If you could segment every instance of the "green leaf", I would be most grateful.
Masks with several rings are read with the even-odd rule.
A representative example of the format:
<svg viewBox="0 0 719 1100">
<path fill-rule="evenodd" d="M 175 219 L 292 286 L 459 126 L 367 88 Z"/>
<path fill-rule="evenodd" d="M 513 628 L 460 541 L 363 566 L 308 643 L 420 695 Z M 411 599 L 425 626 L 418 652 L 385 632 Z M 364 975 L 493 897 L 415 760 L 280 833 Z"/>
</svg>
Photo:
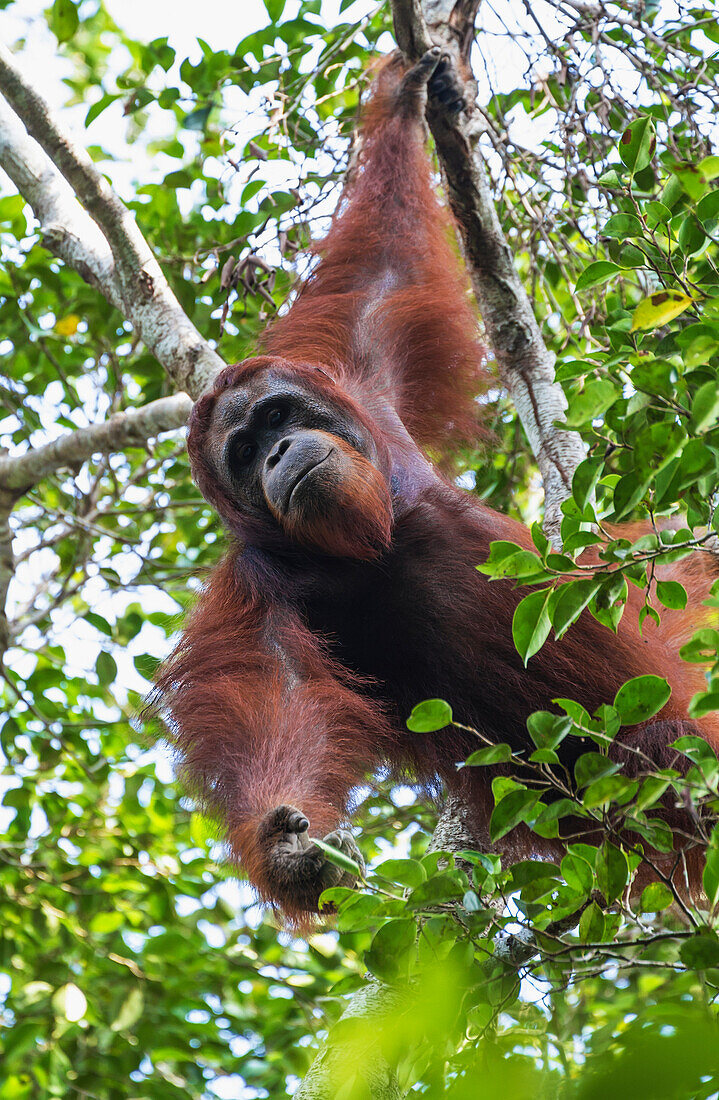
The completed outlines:
<svg viewBox="0 0 719 1100">
<path fill-rule="evenodd" d="M 541 748 L 533 751 L 528 758 L 530 762 L 537 763 L 555 765 L 560 763 L 560 759 L 558 755 L 553 749 L 545 748 Z"/>
<path fill-rule="evenodd" d="M 684 218 L 677 234 L 677 238 L 680 249 L 687 256 L 691 255 L 699 251 L 703 246 L 706 241 L 706 235 L 702 225 L 697 219 L 693 212 L 689 212 Z"/>
<path fill-rule="evenodd" d="M 593 888 L 594 880 L 594 872 L 592 867 L 588 862 L 578 855 L 573 853 L 569 853 L 561 860 L 561 874 L 569 886 L 579 893 L 589 894 Z"/>
<path fill-rule="evenodd" d="M 613 382 L 607 379 L 591 380 L 582 391 L 571 396 L 566 417 L 566 422 L 569 427 L 578 427 L 600 416 L 620 396 Z"/>
<path fill-rule="evenodd" d="M 370 971 L 382 980 L 391 982 L 406 975 L 408 970 L 409 956 L 416 942 L 417 928 L 414 920 L 410 918 L 403 918 L 388 921 L 377 931 L 365 956 L 365 962 Z"/>
<path fill-rule="evenodd" d="M 426 880 L 427 876 L 425 869 L 418 860 L 406 859 L 387 859 L 374 869 L 374 874 L 393 882 L 412 888 L 416 887 Z"/>
<path fill-rule="evenodd" d="M 706 851 L 705 865 L 702 879 L 704 891 L 707 897 L 710 908 L 714 907 L 719 899 L 719 826 L 715 826 Z"/>
<path fill-rule="evenodd" d="M 106 687 L 115 681 L 117 674 L 117 666 L 115 660 L 109 652 L 104 651 L 100 651 L 96 660 L 95 669 L 99 682 L 102 686 Z"/>
<path fill-rule="evenodd" d="M 538 801 L 540 796 L 537 792 L 522 789 L 513 791 L 503 797 L 496 806 L 491 816 L 489 829 L 491 840 L 495 842 L 503 837 L 520 823 L 525 821 Z"/>
<path fill-rule="evenodd" d="M 122 912 L 115 910 L 111 912 L 104 912 L 96 914 L 90 922 L 89 927 L 90 932 L 94 935 L 102 935 L 111 933 L 117 931 L 125 925 L 126 919 Z"/>
<path fill-rule="evenodd" d="M 695 212 L 707 233 L 714 235 L 719 225 L 719 190 L 715 190 L 707 195 L 697 204 Z"/>
<path fill-rule="evenodd" d="M 597 483 L 604 470 L 604 459 L 590 457 L 582 461 L 576 468 L 572 482 L 572 494 L 580 510 L 583 511 L 593 494 Z"/>
<path fill-rule="evenodd" d="M 698 165 L 689 163 L 677 168 L 675 175 L 683 189 L 690 198 L 696 202 L 702 198 L 708 188 L 708 181 Z M 662 198 L 666 203 L 667 199 L 663 193 Z"/>
<path fill-rule="evenodd" d="M 687 968 L 695 970 L 702 970 L 719 965 L 719 941 L 714 933 L 707 931 L 685 941 L 680 948 L 680 956 L 681 960 Z"/>
<path fill-rule="evenodd" d="M 672 209 L 683 199 L 683 190 L 682 182 L 676 174 L 671 174 L 667 180 L 662 190 L 660 197 L 662 204 Z"/>
<path fill-rule="evenodd" d="M 617 238 L 621 240 L 628 238 L 642 238 L 644 235 L 644 228 L 639 218 L 632 214 L 618 213 L 610 217 L 602 229 L 603 235 Z"/>
<path fill-rule="evenodd" d="M 672 289 L 666 289 L 656 292 L 641 301 L 634 311 L 632 318 L 631 331 L 653 329 L 663 326 L 681 314 L 693 304 L 693 299 L 682 292 Z"/>
<path fill-rule="evenodd" d="M 682 348 L 685 366 L 691 369 L 708 363 L 719 347 L 719 332 L 715 326 L 697 323 L 689 325 L 675 336 L 676 343 Z"/>
<path fill-rule="evenodd" d="M 158 658 L 149 654 L 139 654 L 133 658 L 133 663 L 136 670 L 146 679 L 151 681 L 160 663 Z"/>
<path fill-rule="evenodd" d="M 627 818 L 627 828 L 631 831 L 638 833 L 647 843 L 660 852 L 672 852 L 674 841 L 672 831 L 666 823 L 655 817 L 646 823 L 637 819 Z"/>
<path fill-rule="evenodd" d="M 558 881 L 559 871 L 555 864 L 541 860 L 523 860 L 513 865 L 511 872 L 511 889 L 522 889 L 528 885 L 538 883 L 540 890 L 551 888 L 551 884 Z"/>
<path fill-rule="evenodd" d="M 286 0 L 264 0 L 264 4 L 272 24 L 277 24 L 279 21 L 284 11 Z"/>
<path fill-rule="evenodd" d="M 584 943 L 601 942 L 604 935 L 605 921 L 605 917 L 603 912 L 593 900 L 581 915 L 579 926 L 579 932 L 580 940 Z"/>
<path fill-rule="evenodd" d="M 696 393 L 693 399 L 691 409 L 691 426 L 695 432 L 700 432 L 715 425 L 719 417 L 719 387 L 715 379 L 702 385 Z"/>
<path fill-rule="evenodd" d="M 715 751 L 709 743 L 699 736 L 693 735 L 684 735 L 673 741 L 671 746 L 685 755 L 696 764 L 714 766 L 717 761 L 717 756 Z"/>
<path fill-rule="evenodd" d="M 713 711 L 719 710 L 719 692 L 701 692 L 694 695 L 691 700 L 688 709 L 689 717 L 698 719 Z"/>
<path fill-rule="evenodd" d="M 607 261 L 597 261 L 588 265 L 580 275 L 577 281 L 575 289 L 579 292 L 594 287 L 602 285 L 608 281 L 614 276 L 622 270 L 617 264 Z"/>
<path fill-rule="evenodd" d="M 322 891 L 319 900 L 320 912 L 330 906 L 337 910 L 336 923 L 337 930 L 342 933 L 351 932 L 377 927 L 378 916 L 383 904 L 380 898 L 364 894 L 359 894 L 356 890 L 345 887 L 335 887 Z"/>
<path fill-rule="evenodd" d="M 634 678 L 623 685 L 616 694 L 613 705 L 618 712 L 623 725 L 632 725 L 648 720 L 661 711 L 670 698 L 671 689 L 666 680 L 653 674 Z"/>
<path fill-rule="evenodd" d="M 639 912 L 659 912 L 673 904 L 674 897 L 670 889 L 664 884 L 660 882 L 654 882 L 645 887 L 642 893 L 639 905 Z"/>
<path fill-rule="evenodd" d="M 552 591 L 549 587 L 532 593 L 521 601 L 515 610 L 512 625 L 512 633 L 515 646 L 526 666 L 530 658 L 542 647 L 550 632 L 551 624 L 547 608 Z"/>
<path fill-rule="evenodd" d="M 48 22 L 59 43 L 63 43 L 72 38 L 79 26 L 79 19 L 77 5 L 73 0 L 54 0 L 49 13 Z"/>
<path fill-rule="evenodd" d="M 559 715 L 546 711 L 538 711 L 529 716 L 527 720 L 527 729 L 534 743 L 538 749 L 555 749 L 572 730 L 573 722 L 571 717 Z"/>
<path fill-rule="evenodd" d="M 534 553 L 514 546 L 514 552 L 510 554 L 504 553 L 504 548 L 514 544 L 504 543 L 491 543 L 490 548 L 490 556 L 487 561 L 476 567 L 478 571 L 494 579 L 507 578 L 514 578 L 526 583 L 532 580 L 541 580 L 548 576 L 539 557 Z M 495 551 L 495 547 L 502 547 L 502 553 Z"/>
<path fill-rule="evenodd" d="M 143 990 L 137 985 L 128 995 L 123 1002 L 117 1015 L 110 1025 L 111 1031 L 121 1032 L 131 1029 L 142 1017 L 145 1004 Z"/>
<path fill-rule="evenodd" d="M 640 479 L 645 483 L 655 474 L 672 460 L 685 443 L 687 436 L 682 425 L 663 422 L 646 427 L 638 432 L 634 441 L 634 449 L 635 469 Z"/>
<path fill-rule="evenodd" d="M 108 636 L 112 636 L 113 630 L 109 622 L 102 616 L 89 610 L 84 613 L 83 618 L 99 631 Z"/>
<path fill-rule="evenodd" d="M 544 556 L 550 547 L 549 541 L 547 537 L 544 533 L 541 526 L 537 521 L 531 525 L 531 532 L 532 540 L 540 555 Z"/>
<path fill-rule="evenodd" d="M 413 709 L 406 723 L 408 729 L 413 732 L 420 733 L 435 732 L 443 729 L 452 723 L 453 718 L 451 706 L 442 699 L 430 699 L 417 704 Z"/>
<path fill-rule="evenodd" d="M 604 186 L 616 188 L 622 186 L 623 182 L 616 168 L 611 168 L 599 177 L 598 183 Z"/>
<path fill-rule="evenodd" d="M 91 105 L 85 117 L 85 126 L 89 127 L 92 122 L 106 109 L 114 103 L 120 96 L 113 94 L 104 94 L 98 101 Z"/>
<path fill-rule="evenodd" d="M 412 908 L 425 908 L 432 905 L 442 904 L 453 901 L 461 897 L 467 888 L 467 876 L 455 869 L 434 874 L 424 882 L 412 890 L 408 903 Z"/>
<path fill-rule="evenodd" d="M 619 769 L 619 765 L 611 761 L 607 756 L 593 752 L 581 754 L 576 762 L 574 770 L 576 786 L 580 788 L 600 778 L 615 774 Z"/>
<path fill-rule="evenodd" d="M 680 648 L 680 655 L 684 661 L 696 663 L 703 663 L 716 660 L 719 656 L 719 632 L 711 628 L 702 628 L 694 634 L 691 640 Z"/>
<path fill-rule="evenodd" d="M 471 890 L 466 892 L 463 898 L 463 905 L 466 910 L 470 912 L 477 912 L 481 911 L 483 907 L 479 898 L 475 891 Z"/>
<path fill-rule="evenodd" d="M 509 744 L 497 744 L 479 750 L 472 753 L 464 763 L 468 766 L 484 766 L 508 762 L 511 760 L 511 750 Z"/>
<path fill-rule="evenodd" d="M 649 479 L 641 479 L 633 472 L 620 477 L 615 486 L 613 495 L 614 513 L 613 520 L 618 521 L 623 518 L 636 506 L 646 493 L 649 483 Z"/>
<path fill-rule="evenodd" d="M 628 588 L 626 579 L 621 573 L 615 572 L 605 579 L 597 595 L 590 605 L 590 609 L 598 620 L 616 633 L 624 605 L 627 598 Z"/>
<path fill-rule="evenodd" d="M 629 869 L 624 852 L 608 841 L 605 841 L 599 850 L 596 861 L 596 872 L 598 888 L 608 903 L 615 901 L 623 892 L 627 884 L 629 876 Z"/>
<path fill-rule="evenodd" d="M 637 780 L 631 780 L 620 775 L 609 775 L 598 779 L 587 786 L 582 797 L 582 806 L 587 809 L 592 809 L 601 806 L 606 807 L 613 803 L 623 805 L 632 798 L 640 786 Z"/>
<path fill-rule="evenodd" d="M 672 215 L 671 210 L 663 203 L 659 201 L 649 201 L 644 208 L 644 213 L 648 228 L 653 229 L 659 225 L 668 223 L 671 219 Z"/>
<path fill-rule="evenodd" d="M 651 776 L 643 781 L 639 794 L 636 799 L 636 809 L 640 811 L 645 810 L 655 805 L 669 786 L 669 779 L 664 779 L 659 777 Z"/>
<path fill-rule="evenodd" d="M 657 597 L 664 607 L 671 609 L 682 609 L 686 607 L 687 601 L 687 593 L 683 585 L 675 581 L 658 581 L 656 585 L 656 591 Z"/>
<path fill-rule="evenodd" d="M 638 172 L 647 167 L 651 161 L 656 145 L 656 140 L 652 120 L 645 116 L 636 119 L 624 132 L 621 137 L 618 150 L 622 162 L 634 173 Z"/>
<path fill-rule="evenodd" d="M 343 852 L 326 843 L 322 840 L 314 838 L 310 838 L 312 843 L 322 851 L 327 861 L 335 865 L 346 872 L 361 880 L 364 876 L 361 868 L 357 862 Z"/>
<path fill-rule="evenodd" d="M 186 129 L 193 131 L 204 131 L 213 105 L 210 105 L 194 110 L 185 116 L 183 122 Z"/>
<path fill-rule="evenodd" d="M 567 630 L 579 617 L 601 586 L 602 582 L 601 577 L 594 577 L 576 581 L 570 581 L 560 586 L 550 611 L 551 622 L 557 639 L 561 638 Z"/>
</svg>

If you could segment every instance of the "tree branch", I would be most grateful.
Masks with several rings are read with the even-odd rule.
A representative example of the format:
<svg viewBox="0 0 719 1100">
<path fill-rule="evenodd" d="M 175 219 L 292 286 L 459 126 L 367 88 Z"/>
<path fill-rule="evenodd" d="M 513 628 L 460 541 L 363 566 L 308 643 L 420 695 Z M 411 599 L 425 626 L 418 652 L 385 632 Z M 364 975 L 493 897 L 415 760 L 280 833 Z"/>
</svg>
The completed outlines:
<svg viewBox="0 0 719 1100">
<path fill-rule="evenodd" d="M 9 51 L 0 44 L 0 90 L 24 125 L 20 124 L 6 107 L 1 115 L 0 162 L 32 207 L 48 239 L 48 245 L 88 280 L 94 282 L 131 323 L 179 389 L 198 397 L 225 363 L 201 336 L 178 302 L 133 217 L 92 162 L 87 153 L 76 146 L 55 122 L 48 106 L 21 73 Z M 80 216 L 70 196 L 73 191 L 101 232 L 101 241 L 95 228 L 88 230 L 88 218 Z M 67 214 L 70 222 L 57 221 L 59 212 Z M 60 182 L 59 172 L 69 184 L 71 191 Z"/>
<path fill-rule="evenodd" d="M 334 1100 L 338 1087 L 348 1078 L 348 1066 L 357 1066 L 357 1076 L 365 1087 L 362 1094 L 373 1100 L 399 1100 L 404 1095 L 400 1089 L 394 1067 L 390 1064 L 379 1046 L 363 1050 L 361 1063 L 358 1059 L 356 1043 L 343 1038 L 347 1032 L 340 1031 L 338 1040 L 330 1037 L 310 1067 L 299 1089 L 295 1094 L 296 1100 Z M 427 852 L 471 850 L 482 846 L 469 821 L 466 806 L 455 795 L 450 795 L 445 801 Z M 375 1018 L 380 1026 L 401 1009 L 407 993 L 373 979 L 351 996 L 341 1017 L 342 1021 L 361 1018 L 370 1022 Z"/>
<path fill-rule="evenodd" d="M 6 611 L 7 593 L 14 574 L 14 559 L 12 547 L 12 533 L 9 522 L 10 512 L 10 506 L 8 495 L 0 489 L 0 668 L 2 667 L 3 657 L 9 643 L 9 624 Z"/>
<path fill-rule="evenodd" d="M 113 284 L 114 264 L 112 254 L 102 232 L 80 205 L 71 187 L 36 143 L 31 139 L 22 123 L 4 100 L 0 97 L 0 163 L 20 193 L 32 207 L 38 220 L 46 247 L 79 273 L 83 279 L 103 292 L 116 307 L 121 308 L 121 300 Z"/>
<path fill-rule="evenodd" d="M 7 48 L 0 46 L 0 88 L 5 98 L 24 123 L 28 131 L 40 145 L 72 187 L 75 193 L 102 231 L 110 246 L 118 271 L 126 285 L 131 285 L 147 262 L 153 260 L 150 250 L 130 213 L 98 170 L 85 150 L 73 144 L 69 136 L 63 133 L 54 119 L 46 102 L 24 78 Z"/>
<path fill-rule="evenodd" d="M 295 1095 L 296 1100 L 334 1100 L 341 1085 L 354 1076 L 359 1079 L 364 1087 L 360 1094 L 374 1100 L 402 1100 L 403 1095 L 393 1068 L 379 1049 L 362 1050 L 363 1058 L 358 1058 L 357 1041 L 343 1041 L 341 1032 L 338 1041 L 328 1041 L 314 1060 Z M 375 1018 L 382 1023 L 401 1003 L 401 996 L 389 986 L 370 979 L 366 985 L 352 995 L 342 1016 L 341 1021 L 359 1019 L 368 1024 Z"/>
<path fill-rule="evenodd" d="M 396 39 L 410 61 L 414 61 L 433 44 L 439 44 L 454 60 L 465 86 L 467 109 L 452 121 L 442 112 L 428 107 L 427 119 L 435 142 L 447 189 L 449 202 L 457 222 L 470 277 L 501 378 L 513 400 L 538 463 L 545 490 L 545 531 L 555 545 L 560 545 L 561 503 L 570 495 L 573 473 L 585 454 L 579 435 L 554 425 L 565 418 L 566 398 L 554 375 L 554 354 L 545 344 L 528 297 L 514 265 L 512 250 L 504 235 L 491 193 L 479 142 L 482 131 L 481 117 L 474 107 L 478 90 L 468 62 L 474 35 L 474 21 L 480 0 L 392 0 Z"/>
<path fill-rule="evenodd" d="M 16 456 L 0 455 L 0 485 L 14 496 L 19 496 L 45 477 L 64 467 L 79 465 L 94 454 L 122 451 L 128 445 L 145 443 L 148 439 L 162 432 L 182 427 L 186 424 L 192 405 L 192 400 L 186 393 L 180 393 L 151 402 L 142 407 L 114 414 L 107 420 L 63 435 L 49 443 Z"/>
</svg>

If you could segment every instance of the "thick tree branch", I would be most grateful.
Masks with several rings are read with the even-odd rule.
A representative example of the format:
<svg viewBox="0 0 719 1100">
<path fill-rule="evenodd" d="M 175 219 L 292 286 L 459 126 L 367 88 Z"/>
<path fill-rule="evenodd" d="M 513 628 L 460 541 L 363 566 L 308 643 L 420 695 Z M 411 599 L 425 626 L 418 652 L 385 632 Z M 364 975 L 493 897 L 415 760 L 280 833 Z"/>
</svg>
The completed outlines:
<svg viewBox="0 0 719 1100">
<path fill-rule="evenodd" d="M 186 394 L 180 393 L 151 402 L 142 407 L 114 414 L 107 420 L 63 435 L 49 443 L 16 456 L 0 455 L 0 484 L 4 491 L 19 496 L 45 477 L 64 467 L 79 465 L 94 454 L 119 452 L 129 445 L 143 444 L 150 438 L 162 432 L 182 427 L 187 423 L 193 400 Z"/>
<path fill-rule="evenodd" d="M 33 139 L 29 137 L 24 126 L 5 101 L 0 97 L 0 163 L 20 193 L 32 207 L 39 222 L 45 245 L 56 255 L 73 268 L 89 283 L 105 293 L 116 307 L 121 308 L 121 300 L 113 285 L 114 265 L 112 254 L 102 232 L 80 205 L 70 186 Z"/>
<path fill-rule="evenodd" d="M 554 355 L 544 342 L 530 302 L 514 265 L 511 247 L 505 238 L 491 194 L 479 142 L 482 130 L 481 118 L 473 107 L 478 91 L 468 63 L 479 0 L 392 0 L 397 42 L 412 62 L 433 44 L 439 45 L 453 57 L 465 84 L 466 111 L 453 120 L 441 112 L 428 108 L 428 121 L 436 144 L 451 207 L 456 218 L 472 285 L 501 377 L 515 405 L 540 468 L 545 490 L 545 530 L 555 544 L 560 543 L 561 502 L 570 495 L 573 473 L 585 453 L 579 436 L 554 424 L 565 419 L 566 399 L 554 376 Z"/>
<path fill-rule="evenodd" d="M 198 396 L 224 364 L 186 316 L 132 216 L 87 155 L 64 134 L 51 115 L 50 109 L 21 73 L 9 51 L 0 44 L 0 90 L 25 126 L 20 126 L 7 107 L 0 116 L 0 162 L 31 206 L 48 236 L 48 246 L 96 285 L 133 325 L 143 341 L 167 371 L 177 389 Z M 58 169 L 102 233 L 103 249 L 94 230 L 80 236 L 79 231 L 87 228 L 87 222 L 79 217 L 66 188 L 60 187 Z M 69 227 L 56 219 L 61 211 L 69 214 Z M 49 185 L 50 198 L 44 190 Z"/>
<path fill-rule="evenodd" d="M 15 566 L 12 545 L 12 533 L 9 521 L 12 509 L 20 496 L 45 477 L 64 467 L 79 466 L 94 454 L 119 452 L 132 445 L 144 445 L 148 439 L 166 431 L 182 427 L 187 421 L 193 402 L 187 394 L 180 393 L 151 402 L 142 407 L 115 414 L 105 421 L 68 433 L 45 445 L 14 456 L 0 450 L 0 666 L 10 642 L 11 633 L 5 609 L 9 586 L 14 575 Z"/>
<path fill-rule="evenodd" d="M 360 1059 L 356 1041 L 343 1042 L 341 1038 L 335 1042 L 328 1042 L 312 1064 L 295 1095 L 296 1100 L 334 1100 L 340 1086 L 353 1076 L 353 1070 L 365 1088 L 360 1094 L 375 1100 L 402 1100 L 403 1093 L 400 1089 L 394 1070 L 379 1049 L 363 1049 Z M 390 987 L 373 980 L 353 994 L 341 1018 L 345 1022 L 354 1019 L 360 1019 L 369 1026 L 374 1018 L 381 1025 L 401 1004 L 401 996 Z"/>
<path fill-rule="evenodd" d="M 154 259 L 133 217 L 98 170 L 85 150 L 73 144 L 69 136 L 63 133 L 53 117 L 47 104 L 22 75 L 10 51 L 0 46 L 0 88 L 5 98 L 21 119 L 29 132 L 40 145 L 72 187 L 76 195 L 101 229 L 110 246 L 119 274 L 126 285 L 131 286 L 144 266 Z"/>
<path fill-rule="evenodd" d="M 329 1040 L 312 1064 L 295 1096 L 299 1100 L 333 1100 L 339 1084 L 345 1081 L 348 1075 L 348 1066 L 357 1065 L 357 1075 L 365 1085 L 365 1095 L 373 1100 L 399 1100 L 404 1095 L 400 1089 L 394 1067 L 390 1065 L 379 1046 L 363 1050 L 361 1062 L 357 1057 L 356 1045 L 341 1038 L 337 1041 Z M 371 1023 L 375 1018 L 380 1028 L 402 1008 L 406 995 L 394 988 L 376 980 L 372 980 L 349 998 L 341 1020 L 362 1019 Z M 480 847 L 480 843 L 469 825 L 466 807 L 456 796 L 448 796 L 427 851 L 458 851 Z"/>
</svg>

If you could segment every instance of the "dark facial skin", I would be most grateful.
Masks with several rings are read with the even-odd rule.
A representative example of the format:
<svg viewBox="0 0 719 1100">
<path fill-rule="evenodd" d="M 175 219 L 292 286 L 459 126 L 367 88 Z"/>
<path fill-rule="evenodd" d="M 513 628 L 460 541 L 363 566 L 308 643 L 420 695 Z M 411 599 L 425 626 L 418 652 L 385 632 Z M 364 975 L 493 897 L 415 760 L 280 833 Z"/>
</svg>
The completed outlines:
<svg viewBox="0 0 719 1100">
<path fill-rule="evenodd" d="M 272 514 L 282 521 L 313 494 L 317 494 L 320 484 L 336 483 L 346 476 L 347 458 L 342 442 L 375 464 L 377 457 L 375 445 L 368 431 L 322 397 L 272 370 L 253 376 L 246 384 L 223 393 L 215 403 L 210 439 L 210 457 L 228 497 L 252 511 Z"/>
</svg>

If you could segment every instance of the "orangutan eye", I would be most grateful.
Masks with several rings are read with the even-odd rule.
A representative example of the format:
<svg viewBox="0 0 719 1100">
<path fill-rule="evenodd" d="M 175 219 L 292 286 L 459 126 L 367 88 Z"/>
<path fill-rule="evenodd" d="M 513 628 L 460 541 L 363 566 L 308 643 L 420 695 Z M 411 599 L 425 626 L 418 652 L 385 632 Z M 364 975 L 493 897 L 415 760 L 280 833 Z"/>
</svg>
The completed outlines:
<svg viewBox="0 0 719 1100">
<path fill-rule="evenodd" d="M 285 419 L 285 411 L 279 407 L 274 407 L 267 412 L 266 423 L 269 428 L 277 426 Z"/>
<path fill-rule="evenodd" d="M 238 465 L 243 466 L 248 465 L 252 459 L 256 451 L 256 444 L 249 442 L 239 448 L 236 454 L 236 458 Z"/>
</svg>

